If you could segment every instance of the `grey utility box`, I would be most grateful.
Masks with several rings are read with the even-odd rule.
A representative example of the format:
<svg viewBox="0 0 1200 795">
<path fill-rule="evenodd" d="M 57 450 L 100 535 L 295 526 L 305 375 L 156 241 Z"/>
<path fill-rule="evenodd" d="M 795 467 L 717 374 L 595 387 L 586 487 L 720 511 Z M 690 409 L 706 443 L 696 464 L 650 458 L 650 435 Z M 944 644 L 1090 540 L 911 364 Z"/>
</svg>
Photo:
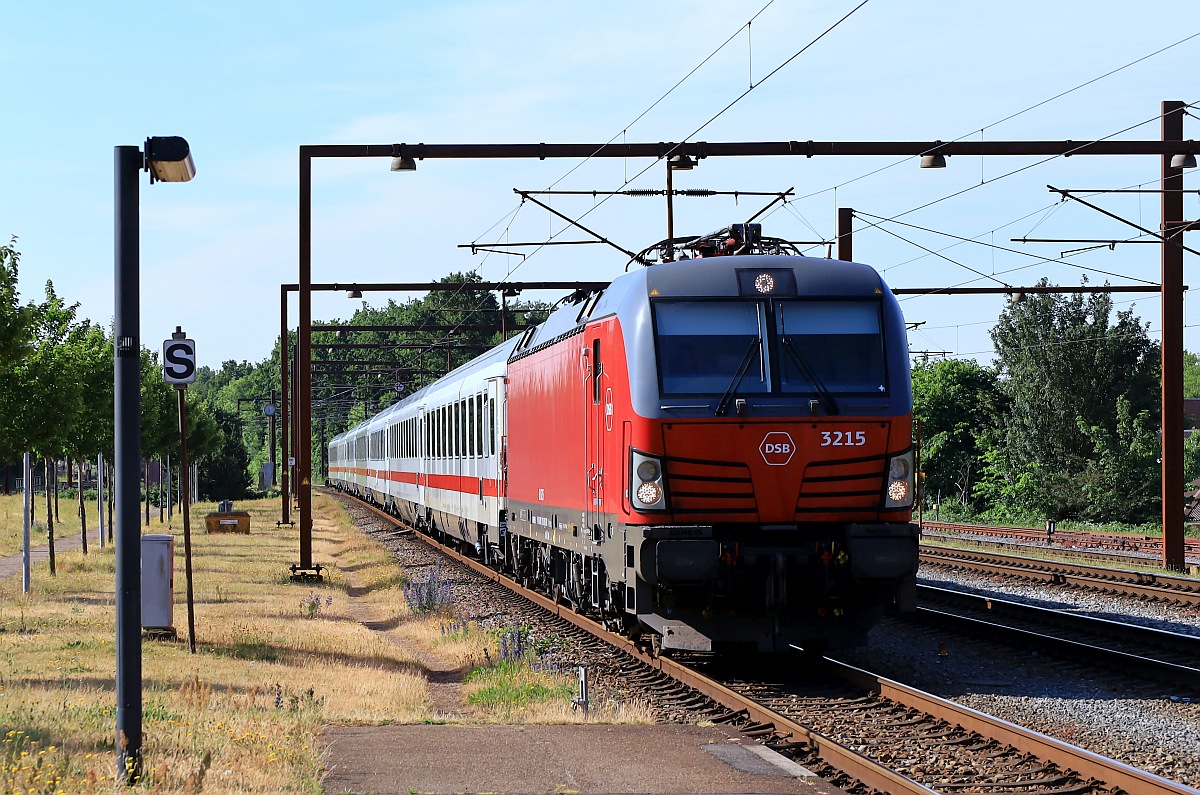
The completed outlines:
<svg viewBox="0 0 1200 795">
<path fill-rule="evenodd" d="M 160 631 L 173 629 L 173 560 L 174 536 L 167 534 L 149 534 L 141 536 L 141 608 L 143 629 Z"/>
</svg>

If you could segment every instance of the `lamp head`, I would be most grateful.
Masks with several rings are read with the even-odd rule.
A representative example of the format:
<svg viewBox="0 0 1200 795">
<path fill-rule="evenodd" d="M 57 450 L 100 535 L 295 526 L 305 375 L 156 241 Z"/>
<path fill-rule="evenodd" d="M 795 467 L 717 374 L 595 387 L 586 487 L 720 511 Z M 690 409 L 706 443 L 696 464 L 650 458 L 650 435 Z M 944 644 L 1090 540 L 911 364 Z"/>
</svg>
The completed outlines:
<svg viewBox="0 0 1200 795">
<path fill-rule="evenodd" d="M 695 168 L 696 163 L 686 154 L 678 154 L 670 157 L 668 161 L 668 168 L 673 171 L 686 170 L 691 170 Z"/>
<path fill-rule="evenodd" d="M 947 164 L 944 155 L 938 152 L 922 155 L 920 163 L 920 168 L 945 168 Z"/>
<path fill-rule="evenodd" d="M 392 148 L 392 158 L 390 168 L 392 172 L 403 171 L 416 171 L 417 167 L 416 163 L 412 156 L 408 154 L 406 144 L 394 144 Z"/>
<path fill-rule="evenodd" d="M 1173 168 L 1180 169 L 1197 168 L 1197 159 L 1193 153 L 1189 152 L 1187 153 L 1180 153 L 1173 155 L 1169 165 Z"/>
<path fill-rule="evenodd" d="M 151 182 L 159 181 L 170 182 L 186 182 L 194 177 L 196 170 L 190 152 L 189 144 L 184 138 L 177 136 L 147 137 L 144 150 L 145 168 L 151 172 Z"/>
</svg>

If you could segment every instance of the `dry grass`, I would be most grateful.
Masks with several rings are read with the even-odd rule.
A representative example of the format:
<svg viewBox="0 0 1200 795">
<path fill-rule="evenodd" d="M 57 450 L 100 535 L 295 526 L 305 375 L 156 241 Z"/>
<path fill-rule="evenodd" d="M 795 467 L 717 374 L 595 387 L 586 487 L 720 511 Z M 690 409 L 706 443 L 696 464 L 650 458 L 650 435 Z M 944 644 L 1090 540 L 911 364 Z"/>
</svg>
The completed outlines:
<svg viewBox="0 0 1200 795">
<path fill-rule="evenodd" d="M 202 504 L 192 511 L 197 655 L 190 655 L 184 642 L 146 641 L 143 646 L 145 789 L 172 792 L 282 792 L 317 792 L 322 766 L 314 737 L 325 722 L 365 723 L 423 720 L 426 685 L 421 671 L 406 655 L 348 616 L 350 609 L 381 612 L 386 603 L 401 604 L 395 568 L 386 552 L 347 526 L 338 508 L 318 499 L 314 517 L 314 558 L 336 564 L 326 582 L 314 587 L 292 585 L 286 565 L 296 560 L 295 530 L 275 528 L 278 502 L 239 504 L 252 513 L 252 535 L 206 535 L 202 516 L 216 506 Z M 34 570 L 34 594 L 22 596 L 18 577 L 0 582 L 0 760 L 5 765 L 0 787 L 4 791 L 90 792 L 109 789 L 113 776 L 115 639 L 112 547 L 85 556 L 77 550 L 60 555 L 59 576 L 51 579 L 44 565 Z M 182 539 L 177 539 L 175 624 L 185 636 L 187 623 Z M 300 603 L 311 593 L 321 595 L 321 607 L 310 621 Z M 352 600 L 348 592 L 348 571 L 367 593 Z M 173 531 L 182 532 L 178 516 Z"/>
<path fill-rule="evenodd" d="M 0 495 L 0 557 L 21 553 L 23 541 L 23 525 L 24 519 L 22 495 L 18 494 Z M 55 539 L 79 538 L 80 530 L 76 499 L 63 493 L 59 500 L 59 521 L 55 526 Z M 30 531 L 31 546 L 45 546 L 47 542 L 45 493 L 34 495 L 34 524 Z M 99 523 L 98 506 L 93 493 L 85 500 L 89 544 L 96 544 L 95 534 Z M 171 524 L 160 521 L 158 507 L 151 507 L 151 525 L 142 532 L 167 532 L 167 528 L 173 525 L 178 530 L 181 526 L 178 516 Z M 104 520 L 107 527 L 107 513 Z"/>
<path fill-rule="evenodd" d="M 143 641 L 143 720 L 145 773 L 139 789 L 174 793 L 320 792 L 323 761 L 318 736 L 323 725 L 431 721 L 426 665 L 430 655 L 465 670 L 499 654 L 496 640 L 471 623 L 444 636 L 448 615 L 412 615 L 402 598 L 403 575 L 385 549 L 353 528 L 339 505 L 319 495 L 314 497 L 313 558 L 329 567 L 325 581 L 312 585 L 293 584 L 287 566 L 297 560 L 296 529 L 275 527 L 279 501 L 242 502 L 235 507 L 251 512 L 252 534 L 205 534 L 203 518 L 215 505 L 196 505 L 191 513 L 197 654 L 188 654 L 182 522 L 178 515 L 166 530 L 176 534 L 175 623 L 181 641 Z M 33 568 L 33 594 L 22 595 L 20 576 L 0 580 L 0 792 L 88 793 L 115 790 L 115 649 L 113 548 L 93 547 L 86 557 L 78 549 L 58 555 L 58 577 L 50 578 L 46 564 Z M 563 689 L 574 677 L 541 671 L 552 697 L 519 703 L 467 704 L 467 696 L 479 689 L 473 682 L 462 686 L 462 713 L 470 721 L 576 722 L 582 719 Z M 647 718 L 639 707 L 597 704 L 590 719 L 644 722 Z M 363 622 L 392 629 L 387 634 L 370 630 Z"/>
</svg>

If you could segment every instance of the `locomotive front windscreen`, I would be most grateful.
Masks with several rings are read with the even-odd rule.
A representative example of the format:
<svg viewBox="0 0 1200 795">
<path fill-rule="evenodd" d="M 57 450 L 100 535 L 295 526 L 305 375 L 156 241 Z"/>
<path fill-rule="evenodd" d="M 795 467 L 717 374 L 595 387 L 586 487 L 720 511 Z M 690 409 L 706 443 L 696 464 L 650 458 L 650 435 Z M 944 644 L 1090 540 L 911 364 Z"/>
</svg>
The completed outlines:
<svg viewBox="0 0 1200 795">
<path fill-rule="evenodd" d="M 763 316 L 763 305 L 759 302 L 701 301 L 662 301 L 656 303 L 655 309 L 660 377 L 663 394 L 720 394 L 726 391 L 739 372 L 744 370 L 738 390 L 743 393 L 766 393 L 770 391 L 770 375 L 760 342 L 766 327 Z"/>
<path fill-rule="evenodd" d="M 778 300 L 774 304 L 775 331 L 784 354 L 780 358 L 780 385 L 783 392 L 809 394 L 819 387 L 813 383 L 814 376 L 828 392 L 845 394 L 856 393 L 887 394 L 887 382 L 879 302 Z"/>
<path fill-rule="evenodd" d="M 661 300 L 654 302 L 656 346 L 662 395 L 721 395 L 732 388 L 739 394 L 813 395 L 818 394 L 884 394 L 888 392 L 880 302 L 871 300 L 813 300 L 776 298 L 758 301 L 732 300 Z"/>
</svg>

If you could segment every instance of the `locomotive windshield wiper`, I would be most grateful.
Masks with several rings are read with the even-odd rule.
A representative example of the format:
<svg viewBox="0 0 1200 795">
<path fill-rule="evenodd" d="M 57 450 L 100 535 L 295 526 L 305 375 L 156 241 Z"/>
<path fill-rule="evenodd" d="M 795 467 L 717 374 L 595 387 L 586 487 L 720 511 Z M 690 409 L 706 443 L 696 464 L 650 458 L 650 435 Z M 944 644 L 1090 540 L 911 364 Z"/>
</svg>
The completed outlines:
<svg viewBox="0 0 1200 795">
<path fill-rule="evenodd" d="M 755 353 L 761 351 L 761 338 L 757 337 L 752 340 L 737 370 L 734 377 L 715 410 L 716 416 L 725 416 L 728 412 L 730 402 L 733 398 L 753 359 Z"/>
<path fill-rule="evenodd" d="M 794 363 L 804 376 L 813 386 L 817 393 L 819 401 L 826 414 L 833 416 L 839 415 L 839 408 L 835 399 L 813 370 L 807 361 L 793 344 L 790 338 L 785 335 L 781 337 L 781 347 L 789 353 Z"/>
</svg>

